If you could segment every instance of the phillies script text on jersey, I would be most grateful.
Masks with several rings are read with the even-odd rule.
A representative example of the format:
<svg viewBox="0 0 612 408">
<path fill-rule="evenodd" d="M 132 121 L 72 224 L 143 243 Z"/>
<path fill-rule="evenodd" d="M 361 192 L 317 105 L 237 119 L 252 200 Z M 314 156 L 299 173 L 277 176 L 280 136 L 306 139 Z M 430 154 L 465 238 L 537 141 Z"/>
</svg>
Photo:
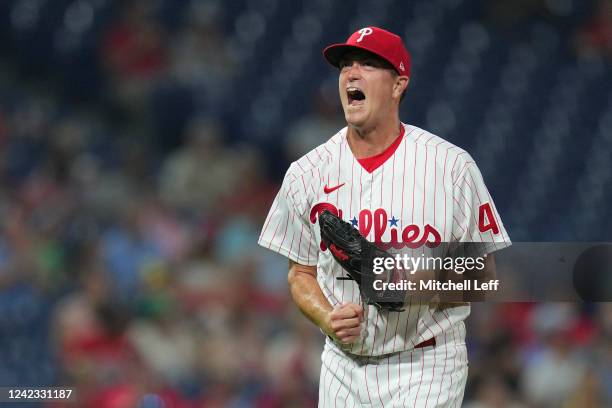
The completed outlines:
<svg viewBox="0 0 612 408">
<path fill-rule="evenodd" d="M 359 216 L 358 227 L 361 234 L 367 237 L 373 228 L 374 241 L 380 249 L 388 249 L 392 247 L 396 249 L 409 248 L 418 248 L 425 245 L 431 248 L 438 247 L 442 240 L 440 233 L 434 227 L 429 224 L 425 225 L 422 230 L 418 225 L 412 224 L 405 227 L 399 236 L 401 240 L 398 237 L 399 232 L 397 227 L 390 227 L 390 235 L 391 237 L 389 242 L 383 242 L 382 237 L 386 232 L 389 219 L 386 210 L 381 207 L 373 211 L 368 209 L 364 209 L 359 212 Z M 310 220 L 314 225 L 317 221 L 318 217 L 323 211 L 327 210 L 343 219 L 343 212 L 330 203 L 325 202 L 316 204 L 312 208 L 310 214 Z M 327 249 L 326 245 L 320 240 L 320 247 L 323 252 Z"/>
</svg>

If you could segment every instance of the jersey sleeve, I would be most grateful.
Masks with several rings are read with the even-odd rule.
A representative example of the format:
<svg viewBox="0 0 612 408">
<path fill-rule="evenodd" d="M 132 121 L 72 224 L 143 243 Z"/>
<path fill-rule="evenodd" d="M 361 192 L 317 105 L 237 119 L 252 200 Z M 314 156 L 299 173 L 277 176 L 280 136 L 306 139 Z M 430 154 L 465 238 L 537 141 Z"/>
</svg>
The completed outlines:
<svg viewBox="0 0 612 408">
<path fill-rule="evenodd" d="M 276 252 L 302 265 L 313 266 L 317 265 L 318 255 L 317 246 L 308 216 L 308 209 L 305 203 L 304 192 L 294 187 L 295 185 L 293 176 L 288 172 L 268 214 L 258 241 L 259 245 Z"/>
<path fill-rule="evenodd" d="M 511 245 L 511 242 L 480 172 L 473 160 L 464 164 L 453 185 L 453 197 L 454 203 L 453 220 L 453 239 L 460 242 L 484 242 L 484 253 L 490 253 Z"/>
</svg>

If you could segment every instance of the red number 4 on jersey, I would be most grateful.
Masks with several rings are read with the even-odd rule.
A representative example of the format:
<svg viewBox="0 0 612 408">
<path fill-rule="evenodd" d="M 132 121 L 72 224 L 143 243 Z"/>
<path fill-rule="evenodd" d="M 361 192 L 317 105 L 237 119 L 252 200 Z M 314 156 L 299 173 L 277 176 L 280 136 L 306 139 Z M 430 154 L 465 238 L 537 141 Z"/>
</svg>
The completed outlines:
<svg viewBox="0 0 612 408">
<path fill-rule="evenodd" d="M 480 232 L 485 232 L 491 229 L 494 234 L 499 234 L 499 228 L 497 224 L 490 205 L 489 203 L 484 203 L 479 208 L 479 218 L 478 225 Z"/>
</svg>

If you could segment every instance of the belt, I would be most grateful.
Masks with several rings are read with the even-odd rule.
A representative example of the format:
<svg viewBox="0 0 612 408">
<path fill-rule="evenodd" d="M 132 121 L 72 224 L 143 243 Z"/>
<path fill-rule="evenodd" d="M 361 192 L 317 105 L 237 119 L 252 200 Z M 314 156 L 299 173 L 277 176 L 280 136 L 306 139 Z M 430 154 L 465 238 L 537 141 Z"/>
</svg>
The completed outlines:
<svg viewBox="0 0 612 408">
<path fill-rule="evenodd" d="M 436 346 L 436 342 L 435 337 L 433 337 L 429 339 L 418 344 L 414 347 L 415 349 L 420 348 L 422 348 L 432 346 Z"/>
<path fill-rule="evenodd" d="M 418 344 L 414 347 L 415 349 L 428 347 L 431 346 L 435 347 L 436 346 L 436 342 L 435 337 L 433 337 L 429 339 Z M 327 337 L 333 342 L 333 338 L 332 337 L 328 335 Z"/>
</svg>

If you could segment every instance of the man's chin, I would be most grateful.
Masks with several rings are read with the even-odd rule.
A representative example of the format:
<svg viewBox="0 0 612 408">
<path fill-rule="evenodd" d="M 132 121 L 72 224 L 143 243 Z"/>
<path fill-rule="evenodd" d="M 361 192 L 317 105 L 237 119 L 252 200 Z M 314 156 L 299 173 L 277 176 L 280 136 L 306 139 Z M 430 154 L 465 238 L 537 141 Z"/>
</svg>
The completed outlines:
<svg viewBox="0 0 612 408">
<path fill-rule="evenodd" d="M 351 127 L 359 128 L 363 126 L 365 124 L 366 120 L 365 115 L 361 114 L 362 113 L 349 112 L 345 112 L 345 119 L 348 125 L 353 126 Z"/>
</svg>

